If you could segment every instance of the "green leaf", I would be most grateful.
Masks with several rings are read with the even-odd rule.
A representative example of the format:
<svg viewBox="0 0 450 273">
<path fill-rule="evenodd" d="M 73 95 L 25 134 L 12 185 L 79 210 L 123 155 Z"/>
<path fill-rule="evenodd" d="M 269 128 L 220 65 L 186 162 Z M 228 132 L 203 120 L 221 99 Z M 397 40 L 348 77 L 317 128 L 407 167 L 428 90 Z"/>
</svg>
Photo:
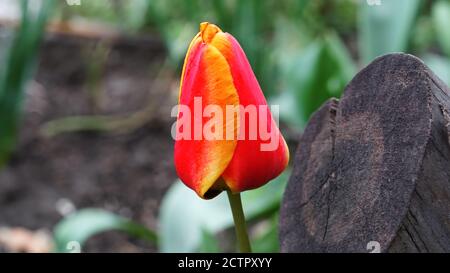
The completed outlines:
<svg viewBox="0 0 450 273">
<path fill-rule="evenodd" d="M 219 253 L 221 252 L 218 241 L 214 234 L 206 230 L 202 230 L 202 234 L 200 246 L 198 250 L 198 252 L 203 253 Z"/>
<path fill-rule="evenodd" d="M 401 52 L 407 50 L 410 35 L 421 1 L 417 0 L 390 0 L 382 1 L 381 5 L 368 5 L 365 1 L 361 1 L 359 8 L 359 45 L 360 51 L 364 65 L 370 62 L 375 58 L 386 53 L 397 52 Z"/>
<path fill-rule="evenodd" d="M 332 32 L 325 36 L 325 46 L 326 54 L 328 55 L 325 59 L 329 59 L 331 62 L 329 70 L 330 70 L 330 75 L 334 73 L 340 82 L 340 85 L 330 89 L 329 92 L 337 96 L 341 95 L 343 91 L 341 87 L 346 85 L 353 78 L 355 74 L 357 69 L 355 64 L 347 48 L 341 40 L 336 34 Z"/>
<path fill-rule="evenodd" d="M 79 244 L 81 246 L 91 237 L 102 232 L 113 230 L 116 230 L 124 232 L 130 235 L 154 243 L 158 242 L 156 233 L 143 226 L 123 217 L 114 214 L 104 210 L 98 209 L 83 209 L 70 215 L 57 224 L 54 230 L 55 247 L 57 252 L 67 252 L 72 242 Z"/>
<path fill-rule="evenodd" d="M 450 85 L 450 60 L 447 58 L 438 55 L 432 54 L 428 54 L 422 57 L 424 61 L 436 75 L 448 85 Z"/>
<path fill-rule="evenodd" d="M 278 214 L 270 219 L 265 220 L 257 227 L 261 230 L 259 235 L 255 237 L 252 241 L 252 248 L 255 253 L 278 253 L 279 251 L 278 225 Z"/>
<path fill-rule="evenodd" d="M 81 0 L 82 5 L 73 5 L 71 6 L 67 5 L 66 1 L 57 1 L 65 16 L 82 17 L 92 18 L 96 21 L 101 21 L 111 23 L 116 23 L 121 26 L 123 26 L 124 20 L 125 18 L 121 18 L 119 15 L 119 11 L 123 12 L 127 12 L 127 8 L 123 6 L 127 4 L 126 2 L 135 2 L 135 0 L 131 1 L 119 1 L 101 0 L 89 1 Z"/>
<path fill-rule="evenodd" d="M 125 15 L 125 22 L 127 26 L 131 29 L 136 31 L 143 28 L 145 26 L 148 12 L 150 4 L 151 1 L 145 0 L 135 0 L 131 1 L 125 1 L 123 4 L 125 5 L 124 9 Z"/>
<path fill-rule="evenodd" d="M 287 121 L 296 127 L 301 130 L 306 124 L 313 112 L 317 110 L 325 101 L 331 97 L 340 97 L 346 85 L 354 75 L 356 68 L 347 50 L 337 35 L 330 33 L 323 38 L 314 42 L 300 55 L 296 58 L 292 58 L 292 62 L 290 65 L 290 71 L 285 78 L 287 94 L 282 94 L 278 99 L 278 103 L 283 106 L 280 113 L 282 119 Z M 295 102 L 295 106 L 293 103 L 286 103 L 291 100 Z"/>
<path fill-rule="evenodd" d="M 433 21 L 437 39 L 445 53 L 450 57 L 450 33 L 449 29 L 450 23 L 450 3 L 446 1 L 439 1 L 433 5 L 432 14 Z"/>
<path fill-rule="evenodd" d="M 223 193 L 211 200 L 202 200 L 191 190 L 185 186 L 182 182 L 176 181 L 171 187 L 164 197 L 160 210 L 160 243 L 159 248 L 161 252 L 191 252 L 197 250 L 201 242 L 203 230 L 213 234 L 228 228 L 233 225 L 233 221 L 231 212 L 226 195 Z M 288 176 L 289 171 L 285 171 L 281 176 L 261 188 L 242 193 L 243 206 L 247 221 L 264 215 L 265 214 L 276 210 L 279 206 Z"/>
<path fill-rule="evenodd" d="M 21 1 L 22 15 L 21 25 L 16 33 L 13 41 L 5 57 L 5 64 L 1 64 L 2 68 L 0 78 L 0 168 L 5 163 L 14 148 L 17 136 L 22 110 L 23 93 L 27 82 L 32 74 L 38 49 L 44 33 L 47 20 L 49 18 L 54 2 L 53 0 L 42 1 L 37 10 L 33 9 L 28 6 L 28 1 Z"/>
</svg>

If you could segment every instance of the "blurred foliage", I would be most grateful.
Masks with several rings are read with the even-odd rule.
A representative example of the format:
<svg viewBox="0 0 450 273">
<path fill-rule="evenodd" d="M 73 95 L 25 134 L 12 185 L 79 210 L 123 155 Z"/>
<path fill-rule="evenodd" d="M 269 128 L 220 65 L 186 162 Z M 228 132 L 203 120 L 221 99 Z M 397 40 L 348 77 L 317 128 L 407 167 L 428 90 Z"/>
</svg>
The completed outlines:
<svg viewBox="0 0 450 273">
<path fill-rule="evenodd" d="M 279 252 L 278 224 L 278 213 L 275 213 L 273 216 L 264 221 L 260 225 L 260 232 L 253 238 L 252 243 L 252 248 L 253 252 L 258 253 L 275 253 Z"/>
<path fill-rule="evenodd" d="M 22 16 L 21 23 L 14 36 L 13 40 L 2 59 L 4 61 L 0 67 L 0 167 L 5 163 L 10 154 L 13 150 L 16 142 L 20 119 L 25 88 L 34 67 L 35 59 L 44 31 L 47 20 L 49 18 L 53 5 L 53 0 L 42 1 L 37 10 L 30 7 L 28 1 L 22 0 L 21 3 Z"/>
<path fill-rule="evenodd" d="M 200 22 L 209 20 L 237 38 L 245 51 L 264 92 L 270 103 L 281 105 L 280 118 L 290 127 L 301 131 L 314 111 L 329 97 L 340 97 L 346 85 L 360 68 L 382 54 L 399 51 L 411 53 L 420 57 L 448 84 L 450 80 L 450 0 L 381 0 L 381 5 L 368 5 L 367 0 L 287 0 L 283 1 L 241 0 L 133 0 L 127 1 L 111 0 L 82 1 L 82 6 L 70 6 L 59 0 L 57 17 L 64 20 L 84 18 L 103 22 L 113 25 L 128 35 L 157 35 L 164 41 L 168 50 L 168 59 L 174 69 L 179 71 L 189 42 L 196 33 Z M 216 235 L 220 231 L 227 230 L 233 223 L 226 198 L 222 195 L 211 201 L 202 201 L 178 181 L 172 187 L 164 198 L 160 212 L 159 246 L 161 251 L 187 251 L 216 252 L 221 251 Z M 25 1 L 21 1 L 24 6 L 23 22 L 5 58 L 5 64 L 0 71 L 0 164 L 5 161 L 15 142 L 24 86 L 32 66 L 50 4 L 42 8 L 38 17 L 30 16 Z M 255 225 L 259 231 L 252 234 L 255 251 L 271 252 L 278 251 L 277 238 L 277 211 L 287 178 L 286 174 L 260 189 L 243 194 L 244 208 L 249 219 L 263 221 Z M 63 251 L 68 239 L 84 241 L 97 232 L 113 229 L 125 230 L 123 224 L 125 220 L 102 212 L 82 212 L 66 220 L 55 229 L 59 249 Z M 83 121 L 98 129 L 98 124 L 106 117 L 94 117 Z M 124 122 L 108 119 L 108 124 L 102 130 L 124 126 Z M 102 67 L 92 67 L 93 78 Z"/>
<path fill-rule="evenodd" d="M 289 99 L 294 98 L 293 108 L 302 109 L 297 112 L 292 111 L 282 116 L 296 128 L 301 128 L 314 110 L 330 96 L 339 96 L 343 87 L 355 71 L 355 67 L 340 36 L 350 38 L 356 29 L 357 6 L 353 0 L 327 1 L 289 0 L 285 1 L 233 0 L 154 1 L 148 0 L 116 1 L 103 0 L 88 2 L 74 8 L 65 6 L 62 13 L 67 18 L 85 16 L 108 22 L 120 22 L 120 27 L 127 32 L 156 32 L 166 43 L 171 63 L 179 70 L 189 42 L 198 31 L 199 23 L 203 21 L 214 22 L 225 31 L 234 35 L 239 41 L 250 61 L 263 90 L 269 100 L 278 100 L 283 93 L 291 93 Z M 314 42 L 317 53 L 311 57 L 316 59 L 305 61 Z M 322 69 L 328 70 L 321 78 L 309 70 L 319 71 Z M 334 60 L 330 65 L 323 61 L 330 55 Z M 313 75 L 315 79 L 304 77 L 304 73 Z M 308 90 L 299 91 L 307 85 Z"/>
<path fill-rule="evenodd" d="M 159 250 L 163 252 L 189 252 L 204 248 L 204 245 L 211 245 L 211 236 L 205 236 L 205 234 L 213 234 L 231 227 L 233 223 L 232 215 L 226 194 L 224 193 L 211 200 L 202 200 L 191 190 L 186 187 L 182 182 L 178 181 L 171 186 L 167 193 L 160 208 Z M 258 189 L 242 193 L 242 201 L 244 205 L 244 211 L 247 221 L 251 221 L 272 214 L 278 210 L 283 192 L 290 172 L 287 170 L 280 176 L 270 183 Z"/>
<path fill-rule="evenodd" d="M 159 35 L 166 43 L 171 63 L 176 69 L 180 69 L 188 44 L 197 31 L 200 22 L 207 21 L 215 23 L 238 39 L 247 55 L 264 92 L 270 103 L 282 105 L 280 116 L 282 120 L 293 128 L 302 130 L 310 116 L 324 101 L 333 96 L 340 97 L 345 86 L 359 68 L 380 55 L 390 52 L 409 52 L 424 58 L 443 80 L 448 80 L 448 61 L 450 42 L 449 33 L 446 29 L 449 20 L 450 4 L 448 0 L 431 1 L 427 0 L 411 0 L 381 1 L 381 5 L 369 5 L 366 0 L 300 0 L 270 1 L 248 0 L 244 1 L 232 0 L 180 0 L 168 1 L 146 0 L 116 1 L 100 0 L 98 1 L 84 1 L 82 5 L 74 8 L 63 5 L 61 14 L 68 18 L 83 16 L 115 24 L 128 33 L 153 33 Z M 436 54 L 436 47 L 442 50 Z"/>
<path fill-rule="evenodd" d="M 444 53 L 448 56 L 450 56 L 450 32 L 449 28 L 450 24 L 450 2 L 446 1 L 439 1 L 433 6 L 432 11 L 432 17 L 436 33 L 436 37 Z"/>
<path fill-rule="evenodd" d="M 139 224 L 118 215 L 99 209 L 84 209 L 69 215 L 57 224 L 54 230 L 55 252 L 72 252 L 76 246 L 81 248 L 86 241 L 91 237 L 102 232 L 114 230 L 120 231 L 134 237 L 142 239 L 154 244 L 157 242 L 157 237 L 156 233 Z"/>
<path fill-rule="evenodd" d="M 360 30 L 359 41 L 360 51 L 363 63 L 367 64 L 375 58 L 388 52 L 401 52 L 407 49 L 412 27 L 415 21 L 416 16 L 421 0 L 396 0 L 394 1 L 383 1 L 380 6 L 361 5 L 359 15 L 359 26 Z"/>
<path fill-rule="evenodd" d="M 231 227 L 233 223 L 232 215 L 226 196 L 222 194 L 214 199 L 206 201 L 199 198 L 178 180 L 169 190 L 160 209 L 160 228 L 158 232 L 153 231 L 141 225 L 123 217 L 101 209 L 84 209 L 73 213 L 64 218 L 55 226 L 53 234 L 56 252 L 70 252 L 80 250 L 88 239 L 100 233 L 114 230 L 123 232 L 129 235 L 158 245 L 161 252 L 221 252 L 219 241 L 215 236 L 216 233 Z M 271 215 L 278 210 L 283 191 L 290 171 L 288 170 L 273 182 L 259 189 L 242 193 L 242 197 L 245 204 L 244 210 L 248 220 L 255 220 L 267 217 L 271 219 L 265 226 L 255 237 L 255 252 L 276 252 L 278 248 L 277 239 L 276 218 Z"/>
<path fill-rule="evenodd" d="M 197 250 L 198 252 L 203 253 L 218 253 L 222 252 L 219 245 L 220 245 L 219 241 L 215 236 L 214 234 L 206 230 L 202 230 L 201 241 L 200 245 Z"/>
<path fill-rule="evenodd" d="M 325 101 L 332 96 L 339 97 L 346 84 L 351 80 L 356 70 L 355 66 L 345 47 L 335 34 L 331 34 L 310 44 L 303 55 L 285 66 L 285 91 L 276 99 L 272 100 L 272 103 L 283 106 L 280 110 L 280 114 L 282 119 L 300 128 L 304 127 L 310 115 Z M 297 67 L 308 67 L 299 74 Z"/>
</svg>

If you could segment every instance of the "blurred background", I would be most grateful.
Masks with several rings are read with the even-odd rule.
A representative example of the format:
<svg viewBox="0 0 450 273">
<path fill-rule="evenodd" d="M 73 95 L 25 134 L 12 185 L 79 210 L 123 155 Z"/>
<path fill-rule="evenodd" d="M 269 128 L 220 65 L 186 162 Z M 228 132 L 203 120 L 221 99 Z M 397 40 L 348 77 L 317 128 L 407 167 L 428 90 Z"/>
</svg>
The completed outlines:
<svg viewBox="0 0 450 273">
<path fill-rule="evenodd" d="M 237 38 L 245 51 L 269 103 L 280 105 L 280 127 L 288 142 L 293 157 L 297 141 L 311 114 L 329 97 L 340 97 L 346 85 L 359 70 L 378 56 L 390 52 L 407 52 L 422 58 L 446 83 L 450 83 L 450 1 L 414 0 L 241 0 L 123 0 L 0 0 L 0 252 L 179 252 L 192 251 L 207 252 L 234 251 L 232 221 L 226 198 L 222 195 L 211 201 L 203 201 L 178 182 L 173 163 L 173 142 L 170 132 L 174 119 L 170 115 L 171 108 L 177 104 L 180 70 L 189 42 L 198 31 L 199 23 L 205 21 L 214 23 Z M 284 187 L 289 175 L 288 171 L 266 186 L 243 195 L 245 211 L 249 221 L 254 250 L 258 252 L 278 252 L 277 214 Z"/>
</svg>

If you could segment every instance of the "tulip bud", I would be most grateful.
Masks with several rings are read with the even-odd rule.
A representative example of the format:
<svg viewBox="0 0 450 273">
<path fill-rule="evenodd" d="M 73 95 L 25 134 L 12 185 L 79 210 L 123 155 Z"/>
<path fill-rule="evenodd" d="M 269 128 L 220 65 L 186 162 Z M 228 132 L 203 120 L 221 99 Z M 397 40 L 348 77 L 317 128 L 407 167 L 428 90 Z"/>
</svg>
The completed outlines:
<svg viewBox="0 0 450 273">
<path fill-rule="evenodd" d="M 177 128 L 175 146 L 175 166 L 180 179 L 203 199 L 211 199 L 225 189 L 236 193 L 260 187 L 276 177 L 286 168 L 289 160 L 289 153 L 286 143 L 273 118 L 261 89 L 244 52 L 235 38 L 214 25 L 206 22 L 200 24 L 200 31 L 193 39 L 188 49 L 182 71 L 179 95 L 179 110 L 177 118 Z"/>
</svg>

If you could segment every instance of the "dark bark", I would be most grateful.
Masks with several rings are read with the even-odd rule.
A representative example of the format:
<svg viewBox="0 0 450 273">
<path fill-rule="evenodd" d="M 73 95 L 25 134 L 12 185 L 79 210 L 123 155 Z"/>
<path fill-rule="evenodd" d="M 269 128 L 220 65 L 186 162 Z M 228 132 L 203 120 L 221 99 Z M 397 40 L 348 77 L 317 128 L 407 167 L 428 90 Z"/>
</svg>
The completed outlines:
<svg viewBox="0 0 450 273">
<path fill-rule="evenodd" d="M 378 58 L 356 76 L 347 87 L 340 101 L 333 99 L 324 104 L 312 117 L 301 137 L 294 161 L 294 168 L 283 199 L 280 218 L 280 239 L 282 252 L 369 252 L 371 240 L 379 243 L 381 252 L 450 252 L 450 91 L 418 58 L 403 54 L 392 54 Z"/>
</svg>

